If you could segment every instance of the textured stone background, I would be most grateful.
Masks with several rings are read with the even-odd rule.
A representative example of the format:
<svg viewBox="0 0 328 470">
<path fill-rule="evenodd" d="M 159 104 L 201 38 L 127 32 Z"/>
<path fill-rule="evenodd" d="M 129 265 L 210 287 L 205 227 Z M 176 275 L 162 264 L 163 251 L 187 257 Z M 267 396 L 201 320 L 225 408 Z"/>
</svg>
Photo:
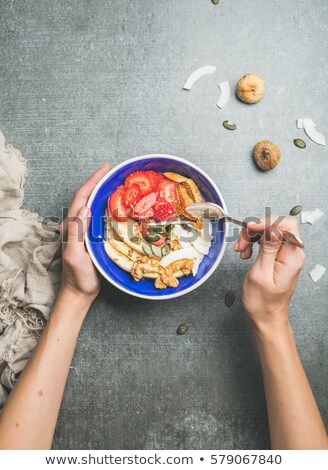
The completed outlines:
<svg viewBox="0 0 328 470">
<path fill-rule="evenodd" d="M 41 0 L 0 0 L 0 127 L 10 142 L 19 148 L 28 159 L 29 175 L 26 186 L 25 207 L 44 215 L 60 215 L 62 207 L 68 205 L 76 188 L 93 170 L 107 160 L 114 165 L 131 157 L 148 153 L 171 153 L 188 159 L 210 173 L 222 191 L 231 214 L 240 217 L 262 214 L 266 204 L 282 215 L 299 202 L 307 209 L 320 208 L 327 212 L 327 149 L 311 143 L 295 126 L 295 118 L 312 117 L 320 130 L 327 133 L 327 2 L 323 0 L 264 0 L 238 1 L 224 0 L 216 7 L 208 0 Z M 131 298 L 105 283 L 85 323 L 73 362 L 79 374 L 71 370 L 57 427 L 54 448 L 138 449 L 240 449 L 269 448 L 268 431 L 260 368 L 250 331 L 239 300 L 228 310 L 223 303 L 224 293 L 229 287 L 239 292 L 249 263 L 238 259 L 229 245 L 220 267 L 207 283 L 194 292 L 175 301 L 149 302 Z M 302 236 L 306 244 L 307 260 L 294 298 L 290 315 L 303 362 L 326 423 L 328 409 L 327 338 L 327 275 L 315 286 L 307 274 L 317 262 L 328 267 L 326 216 L 316 226 L 302 226 Z M 263 76 L 267 86 L 265 98 L 257 106 L 249 107 L 232 98 L 223 111 L 215 106 L 219 95 L 217 81 L 228 80 L 233 87 L 242 74 L 255 71 Z M 265 138 L 277 142 L 282 150 L 282 162 L 272 173 L 264 174 L 256 170 L 251 158 L 251 149 L 256 142 Z M 181 89 L 185 79 L 195 68 L 209 64 L 218 65 L 218 77 L 203 78 L 190 93 Z M 176 327 L 186 320 L 191 326 L 189 333 L 182 337 L 175 336 Z M 237 132 L 228 132 L 220 125 L 224 119 L 233 119 L 238 126 Z M 308 141 L 306 150 L 298 150 L 291 141 L 298 136 Z"/>
</svg>

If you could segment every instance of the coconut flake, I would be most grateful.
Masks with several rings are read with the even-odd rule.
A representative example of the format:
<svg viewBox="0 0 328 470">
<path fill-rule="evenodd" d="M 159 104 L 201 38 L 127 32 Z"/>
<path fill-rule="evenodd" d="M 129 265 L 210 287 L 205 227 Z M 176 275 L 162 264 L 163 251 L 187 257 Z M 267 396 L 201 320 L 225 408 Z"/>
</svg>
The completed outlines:
<svg viewBox="0 0 328 470">
<path fill-rule="evenodd" d="M 319 209 L 315 209 L 315 210 L 311 212 L 308 216 L 306 220 L 306 222 L 311 224 L 312 225 L 322 218 L 324 214 L 324 212 Z"/>
<path fill-rule="evenodd" d="M 230 95 L 230 86 L 228 82 L 226 81 L 224 82 L 218 84 L 218 85 L 221 91 L 221 95 L 219 101 L 217 102 L 217 106 L 222 109 L 227 103 L 229 101 Z"/>
<path fill-rule="evenodd" d="M 215 73 L 217 67 L 213 66 L 204 66 L 194 71 L 189 77 L 185 83 L 183 87 L 183 89 L 187 90 L 191 90 L 196 81 L 200 79 L 201 77 Z"/>
<path fill-rule="evenodd" d="M 194 265 L 192 269 L 193 276 L 196 276 L 200 265 L 202 260 L 198 258 L 197 260 L 196 258 Z"/>
<path fill-rule="evenodd" d="M 320 145 L 326 145 L 326 140 L 324 135 L 320 133 L 315 129 L 316 125 L 312 120 L 312 119 L 305 118 L 304 117 L 303 122 L 304 129 L 309 138 L 314 142 Z"/>
<path fill-rule="evenodd" d="M 307 221 L 307 217 L 309 217 L 312 212 L 313 211 L 306 211 L 302 210 L 301 215 L 301 223 L 303 224 L 308 223 Z"/>
<path fill-rule="evenodd" d="M 200 253 L 204 255 L 208 254 L 211 246 L 211 242 L 207 241 L 205 238 L 203 239 L 200 238 L 197 230 L 193 228 L 189 231 L 184 229 L 179 225 L 174 226 L 174 232 L 179 239 L 180 244 L 183 242 L 190 242 L 195 249 Z"/>
<path fill-rule="evenodd" d="M 314 282 L 315 282 L 319 281 L 321 277 L 325 274 L 327 268 L 324 267 L 318 264 L 317 264 L 314 269 L 313 268 L 309 274 L 313 281 Z"/>
<path fill-rule="evenodd" d="M 160 261 L 159 265 L 165 268 L 172 263 L 179 260 L 186 259 L 196 259 L 193 248 L 191 247 L 187 248 L 185 248 L 178 250 L 172 251 Z"/>
<path fill-rule="evenodd" d="M 303 119 L 299 119 L 301 118 L 297 119 L 296 124 L 297 128 L 300 129 L 304 129 Z"/>
</svg>

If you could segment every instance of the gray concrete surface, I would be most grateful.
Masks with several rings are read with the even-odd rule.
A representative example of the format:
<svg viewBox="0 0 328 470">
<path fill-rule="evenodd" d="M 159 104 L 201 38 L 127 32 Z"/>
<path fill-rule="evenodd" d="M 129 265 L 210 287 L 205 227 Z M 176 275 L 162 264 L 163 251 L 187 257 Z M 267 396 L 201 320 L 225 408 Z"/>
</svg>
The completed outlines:
<svg viewBox="0 0 328 470">
<path fill-rule="evenodd" d="M 114 165 L 128 158 L 153 152 L 174 154 L 188 159 L 209 172 L 221 189 L 231 213 L 238 217 L 263 213 L 265 205 L 270 205 L 276 213 L 286 213 L 298 202 L 308 209 L 320 208 L 327 212 L 327 182 L 328 160 L 327 149 L 310 142 L 294 125 L 297 117 L 312 117 L 321 131 L 327 133 L 327 1 L 283 0 L 222 1 L 215 8 L 209 0 L 36 0 L 30 1 L 0 0 L 0 127 L 9 141 L 22 150 L 28 160 L 29 174 L 26 186 L 25 207 L 44 215 L 60 215 L 62 207 L 68 205 L 76 188 L 93 170 L 107 160 Z M 59 418 L 54 444 L 55 449 L 197 449 L 252 449 L 269 447 L 268 429 L 260 368 L 250 331 L 239 300 L 229 310 L 224 303 L 224 294 L 229 287 L 239 292 L 249 263 L 240 261 L 229 246 L 216 274 L 198 290 L 176 301 L 148 302 L 129 297 L 104 282 L 101 294 L 90 312 L 80 337 L 73 363 L 79 375 L 71 370 Z M 327 275 L 315 286 L 307 273 L 317 262 L 328 267 L 327 238 L 327 215 L 315 226 L 302 226 L 302 236 L 307 248 L 307 261 L 294 297 L 290 314 L 303 362 L 326 423 L 328 410 L 327 341 Z M 189 92 L 181 90 L 185 79 L 196 67 L 217 64 L 219 81 L 228 80 L 232 87 L 243 73 L 255 71 L 264 77 L 267 87 L 264 101 L 252 107 L 242 104 L 233 96 L 225 109 L 219 110 L 215 105 L 219 95 L 216 78 L 204 78 Z M 282 149 L 282 162 L 273 172 L 265 174 L 258 172 L 251 160 L 252 145 L 263 138 L 275 141 Z M 176 326 L 187 321 L 191 325 L 189 333 L 181 338 L 176 336 Z M 224 119 L 233 119 L 238 126 L 237 132 L 228 132 L 220 125 Z M 294 137 L 303 137 L 308 145 L 305 151 L 292 146 Z"/>
</svg>

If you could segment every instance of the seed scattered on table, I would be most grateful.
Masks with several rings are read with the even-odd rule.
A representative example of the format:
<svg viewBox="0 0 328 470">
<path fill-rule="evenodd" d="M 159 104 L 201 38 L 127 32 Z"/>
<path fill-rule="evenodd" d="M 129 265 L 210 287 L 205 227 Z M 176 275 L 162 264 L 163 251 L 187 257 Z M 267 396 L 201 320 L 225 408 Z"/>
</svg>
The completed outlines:
<svg viewBox="0 0 328 470">
<path fill-rule="evenodd" d="M 233 121 L 227 120 L 223 122 L 223 127 L 224 127 L 228 130 L 232 131 L 237 129 L 237 128 L 236 124 Z"/>
<path fill-rule="evenodd" d="M 294 141 L 293 141 L 295 146 L 302 149 L 306 148 L 306 144 L 302 139 L 296 138 L 298 139 L 294 139 Z"/>
<path fill-rule="evenodd" d="M 291 216 L 295 216 L 299 214 L 302 210 L 302 206 L 301 205 L 297 205 L 295 206 L 290 210 L 290 214 Z"/>
<path fill-rule="evenodd" d="M 182 335 L 186 334 L 189 329 L 189 325 L 185 323 L 184 323 L 180 325 L 179 325 L 177 329 L 177 333 L 178 335 Z"/>
<path fill-rule="evenodd" d="M 221 0 L 211 0 L 213 5 L 218 5 L 220 1 Z"/>
<path fill-rule="evenodd" d="M 229 289 L 226 293 L 225 298 L 225 303 L 227 307 L 231 307 L 235 301 L 235 295 L 234 291 L 230 290 Z"/>
</svg>

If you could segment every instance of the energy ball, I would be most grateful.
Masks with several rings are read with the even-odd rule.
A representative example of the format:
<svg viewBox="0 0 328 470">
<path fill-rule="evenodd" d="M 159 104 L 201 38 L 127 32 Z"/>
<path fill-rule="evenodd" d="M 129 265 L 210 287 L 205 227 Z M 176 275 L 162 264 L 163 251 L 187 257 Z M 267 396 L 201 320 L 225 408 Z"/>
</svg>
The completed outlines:
<svg viewBox="0 0 328 470">
<path fill-rule="evenodd" d="M 263 171 L 268 171 L 273 169 L 279 163 L 281 156 L 281 151 L 277 145 L 267 140 L 259 141 L 254 147 L 253 152 L 253 157 L 256 164 L 259 169 Z"/>
<path fill-rule="evenodd" d="M 250 104 L 254 104 L 260 101 L 264 95 L 265 87 L 263 79 L 256 74 L 252 73 L 243 76 L 238 82 L 236 88 L 236 92 L 239 99 L 244 102 Z"/>
</svg>

